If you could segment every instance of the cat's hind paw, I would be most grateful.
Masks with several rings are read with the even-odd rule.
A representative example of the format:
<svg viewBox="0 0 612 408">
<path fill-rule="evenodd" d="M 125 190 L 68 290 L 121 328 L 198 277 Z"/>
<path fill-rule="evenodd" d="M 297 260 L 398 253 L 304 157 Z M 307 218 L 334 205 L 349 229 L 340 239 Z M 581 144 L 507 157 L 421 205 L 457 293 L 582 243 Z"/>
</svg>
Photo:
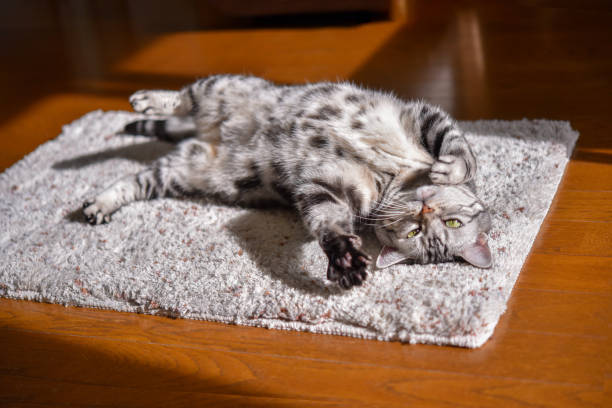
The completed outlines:
<svg viewBox="0 0 612 408">
<path fill-rule="evenodd" d="M 359 237 L 354 235 L 343 235 L 334 237 L 327 244 L 325 250 L 329 260 L 327 271 L 327 276 L 329 280 L 337 282 L 343 289 L 349 289 L 354 286 L 358 286 L 362 285 L 367 276 L 366 268 L 371 262 L 372 258 L 367 254 L 359 249 L 361 246 L 361 241 Z"/>
<path fill-rule="evenodd" d="M 178 102 L 178 93 L 174 91 L 154 90 L 140 90 L 130 96 L 129 101 L 135 112 L 151 115 L 167 115 L 172 114 Z"/>
<path fill-rule="evenodd" d="M 467 167 L 465 160 L 461 157 L 449 155 L 441 156 L 437 160 L 433 165 L 430 174 L 430 178 L 434 184 L 461 184 L 466 181 Z"/>
<path fill-rule="evenodd" d="M 95 201 L 85 201 L 83 204 L 83 214 L 88 223 L 94 225 L 105 224 L 111 221 L 111 217 L 110 213 L 106 213 Z"/>
</svg>

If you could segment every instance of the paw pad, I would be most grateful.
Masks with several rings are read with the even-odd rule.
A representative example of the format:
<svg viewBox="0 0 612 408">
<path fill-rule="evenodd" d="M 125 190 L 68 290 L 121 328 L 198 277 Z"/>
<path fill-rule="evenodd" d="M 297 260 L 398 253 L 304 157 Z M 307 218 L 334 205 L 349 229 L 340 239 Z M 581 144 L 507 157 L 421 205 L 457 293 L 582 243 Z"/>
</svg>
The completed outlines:
<svg viewBox="0 0 612 408">
<path fill-rule="evenodd" d="M 336 238 L 326 251 L 329 261 L 327 272 L 327 276 L 329 280 L 337 282 L 343 289 L 348 289 L 354 286 L 358 286 L 362 285 L 367 276 L 366 268 L 371 262 L 371 257 L 358 249 L 360 241 L 357 237 L 349 236 L 341 236 Z"/>
</svg>

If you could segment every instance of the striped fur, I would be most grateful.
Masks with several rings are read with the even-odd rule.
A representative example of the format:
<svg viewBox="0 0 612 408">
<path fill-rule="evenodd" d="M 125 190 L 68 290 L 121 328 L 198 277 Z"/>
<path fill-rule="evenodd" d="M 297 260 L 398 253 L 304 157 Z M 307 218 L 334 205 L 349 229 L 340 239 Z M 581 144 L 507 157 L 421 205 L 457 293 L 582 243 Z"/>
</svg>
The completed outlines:
<svg viewBox="0 0 612 408">
<path fill-rule="evenodd" d="M 198 81 L 178 91 L 139 91 L 129 99 L 136 111 L 157 116 L 127 124 L 125 133 L 153 136 L 177 144 L 177 149 L 139 174 L 122 179 L 85 205 L 84 213 L 92 224 L 108 222 L 112 213 L 128 202 L 167 196 L 213 196 L 230 203 L 253 205 L 274 201 L 293 206 L 301 215 L 305 224 L 330 259 L 327 276 L 346 288 L 363 283 L 371 258 L 361 250 L 356 230 L 360 226 L 373 224 L 382 243 L 406 255 L 402 260 L 414 262 L 440 262 L 462 257 L 475 264 L 461 252 L 479 239 L 480 234 L 488 231 L 488 215 L 469 183 L 476 171 L 476 160 L 461 131 L 453 120 L 439 108 L 420 102 L 405 102 L 391 95 L 363 89 L 348 83 L 321 83 L 298 86 L 279 86 L 257 77 L 228 75 L 215 75 Z M 463 235 L 441 229 L 419 244 L 407 244 L 399 231 L 408 224 L 426 225 L 416 211 L 431 205 L 441 218 L 451 208 L 468 213 L 478 207 L 481 213 L 464 216 Z M 416 194 L 420 187 L 431 186 L 433 181 L 436 193 L 425 198 Z M 435 204 L 435 196 L 444 197 L 443 202 Z"/>
</svg>

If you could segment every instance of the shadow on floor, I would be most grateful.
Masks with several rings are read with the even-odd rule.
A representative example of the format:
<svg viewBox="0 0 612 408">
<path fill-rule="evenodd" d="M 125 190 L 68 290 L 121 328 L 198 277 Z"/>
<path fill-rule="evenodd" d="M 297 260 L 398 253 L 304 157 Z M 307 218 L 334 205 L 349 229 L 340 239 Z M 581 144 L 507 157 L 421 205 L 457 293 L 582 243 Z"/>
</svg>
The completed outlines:
<svg viewBox="0 0 612 408">
<path fill-rule="evenodd" d="M 2 376 L 0 383 L 0 394 L 3 405 L 96 406 L 122 406 L 139 407 L 162 406 L 267 407 L 281 403 L 290 405 L 308 397 L 296 395 L 296 399 L 278 396 L 290 394 L 267 383 L 266 389 L 262 389 L 258 372 L 251 368 L 253 358 L 247 353 L 234 353 L 213 348 L 190 346 L 173 347 L 165 344 L 157 344 L 153 341 L 119 340 L 112 336 L 98 337 L 74 335 L 48 334 L 13 329 L 6 326 L 0 329 L 0 369 Z"/>
</svg>

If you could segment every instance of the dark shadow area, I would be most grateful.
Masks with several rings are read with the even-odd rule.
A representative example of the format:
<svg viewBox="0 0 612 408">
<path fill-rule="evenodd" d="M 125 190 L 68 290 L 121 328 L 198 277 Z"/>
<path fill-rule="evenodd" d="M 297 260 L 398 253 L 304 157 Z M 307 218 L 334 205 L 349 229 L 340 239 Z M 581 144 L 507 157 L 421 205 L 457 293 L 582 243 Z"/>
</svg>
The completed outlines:
<svg viewBox="0 0 612 408">
<path fill-rule="evenodd" d="M 612 128 L 604 118 L 609 117 L 607 97 L 612 91 L 609 72 L 606 68 L 612 59 L 609 49 L 612 38 L 609 20 L 612 15 L 612 6 L 600 11 L 586 10 L 577 5 L 571 6 L 566 2 L 563 8 L 539 7 L 538 1 L 510 2 L 436 2 L 418 2 L 413 9 L 414 19 L 397 32 L 351 76 L 352 80 L 378 88 L 388 89 L 407 99 L 421 98 L 439 105 L 460 120 L 495 119 L 513 120 L 528 119 L 547 119 L 569 121 L 574 129 L 580 132 L 577 147 L 597 149 L 612 149 Z M 585 160 L 609 162 L 605 154 L 580 155 Z"/>
<path fill-rule="evenodd" d="M 608 164 L 612 165 L 612 153 L 594 152 L 584 151 L 576 149 L 572 156 L 572 160 L 582 161 L 587 162 L 601 163 Z"/>
<path fill-rule="evenodd" d="M 80 223 L 85 225 L 89 225 L 89 224 L 85 218 L 82 211 L 82 207 L 78 207 L 80 208 L 74 210 L 66 215 L 64 218 L 70 222 L 75 223 Z"/>
<path fill-rule="evenodd" d="M 0 384 L 0 400 L 2 406 L 67 406 L 144 407 L 158 406 L 181 407 L 269 407 L 272 401 L 280 402 L 284 400 L 286 407 L 303 400 L 308 396 L 296 395 L 295 399 L 286 396 L 280 397 L 273 391 L 265 391 L 260 385 L 268 380 L 250 366 L 254 363 L 247 353 L 236 353 L 204 347 L 188 346 L 175 347 L 150 341 L 129 340 L 125 342 L 109 336 L 84 336 L 25 331 L 5 325 L 0 331 L 0 370 L 2 377 Z M 313 396 L 312 401 L 320 400 Z"/>
<path fill-rule="evenodd" d="M 154 140 L 146 142 L 138 143 L 131 145 L 90 153 L 67 160 L 58 161 L 52 165 L 52 169 L 76 169 L 85 167 L 89 165 L 115 158 L 119 158 L 136 161 L 142 163 L 149 163 L 171 152 L 175 147 L 175 145 L 163 142 Z"/>
<path fill-rule="evenodd" d="M 83 155 L 70 159 L 59 161 L 53 164 L 52 168 L 59 170 L 72 169 L 80 169 L 99 162 L 117 158 L 136 161 L 144 164 L 152 162 L 174 150 L 175 145 L 155 140 L 138 143 L 113 149 L 108 149 L 93 153 Z M 81 206 L 67 214 L 64 218 L 71 222 L 75 222 L 89 225 L 83 215 Z M 118 138 L 122 135 L 114 135 Z"/>
<path fill-rule="evenodd" d="M 377 12 L 365 11 L 353 11 L 351 12 L 336 12 L 275 15 L 266 15 L 248 18 L 241 21 L 237 21 L 233 27 L 222 27 L 225 28 L 248 29 L 293 28 L 314 28 L 334 26 L 337 27 L 349 27 L 387 19 L 389 15 L 384 11 Z"/>
<path fill-rule="evenodd" d="M 9 120 L 31 104 L 47 95 L 66 92 L 90 92 L 81 82 L 101 81 L 108 85 L 109 81 L 115 81 L 113 65 L 141 50 L 162 34 L 235 29 L 308 28 L 331 26 L 353 26 L 388 18 L 389 4 L 386 0 L 346 0 L 333 2 L 318 0 L 252 2 L 248 0 L 177 0 L 170 2 L 159 0 L 92 0 L 76 1 L 54 0 L 6 0 L 0 3 L 0 46 L 2 53 L 0 60 L 4 75 L 0 76 L 0 86 L 3 90 L 3 101 L 0 105 L 0 125 Z M 143 88 L 178 88 L 194 80 L 192 76 L 171 75 L 161 78 L 139 78 Z M 127 96 L 138 88 L 130 83 L 120 82 L 112 93 Z M 102 95 L 110 91 L 99 89 L 94 94 Z"/>
<path fill-rule="evenodd" d="M 556 9 L 546 2 L 524 1 L 505 4 L 463 1 L 410 2 L 407 23 L 351 75 L 350 80 L 373 87 L 393 91 L 403 98 L 423 98 L 444 108 L 459 120 L 545 118 L 570 121 L 581 134 L 578 147 L 612 149 L 611 127 L 601 119 L 608 116 L 607 96 L 611 90 L 607 68 L 612 31 L 608 28 L 612 6 L 594 11 L 567 3 Z M 8 121 L 30 105 L 50 95 L 66 92 L 87 95 L 126 97 L 138 88 L 176 89 L 195 79 L 191 75 L 131 73 L 114 69 L 115 64 L 146 48 L 162 34 L 237 29 L 302 28 L 357 25 L 388 18 L 390 5 L 387 1 L 293 2 L 204 1 L 184 0 L 175 2 L 151 1 L 90 0 L 80 2 L 23 0 L 8 0 L 0 5 L 0 44 L 3 50 L 0 83 L 4 96 L 0 111 L 0 125 Z M 360 45 L 347 42 L 347 51 Z M 585 27 L 571 31 L 568 35 L 567 27 Z M 595 160 L 606 158 L 589 156 Z"/>
<path fill-rule="evenodd" d="M 242 247 L 256 263 L 259 269 L 282 281 L 290 287 L 313 294 L 326 297 L 332 294 L 340 294 L 344 291 L 336 286 L 326 286 L 327 280 L 325 266 L 313 276 L 307 275 L 305 264 L 309 260 L 304 258 L 301 247 L 312 239 L 294 210 L 274 203 L 263 203 L 257 206 L 243 207 L 253 210 L 233 219 L 227 226 L 237 237 Z M 119 158 L 147 163 L 167 154 L 174 149 L 174 145 L 157 141 L 150 141 L 96 152 L 57 162 L 51 166 L 55 169 L 79 169 L 103 161 Z M 213 197 L 175 198 L 199 204 L 214 203 L 220 205 L 227 205 Z M 70 222 L 87 224 L 79 206 L 64 217 Z"/>
<path fill-rule="evenodd" d="M 437 104 L 450 111 L 453 107 L 452 101 L 447 98 L 453 94 L 451 77 L 446 76 L 444 71 L 449 69 L 448 51 L 449 41 L 454 23 L 457 5 L 450 4 L 444 9 L 436 2 L 417 2 L 411 10 L 414 18 L 402 27 L 350 76 L 351 81 L 371 88 L 391 91 L 405 99 L 417 99 L 422 98 Z M 429 86 L 433 81 L 435 88 Z"/>
<path fill-rule="evenodd" d="M 342 289 L 335 285 L 327 286 L 326 265 L 319 271 L 311 271 L 314 275 L 307 274 L 307 264 L 310 260 L 306 259 L 302 251 L 302 246 L 313 240 L 303 226 L 301 221 L 296 213 L 289 209 L 264 210 L 260 209 L 251 211 L 233 219 L 227 226 L 239 241 L 241 246 L 256 263 L 259 269 L 269 274 L 275 279 L 279 279 L 288 286 L 302 292 L 307 292 L 314 295 L 326 297 L 343 293 Z"/>
</svg>

